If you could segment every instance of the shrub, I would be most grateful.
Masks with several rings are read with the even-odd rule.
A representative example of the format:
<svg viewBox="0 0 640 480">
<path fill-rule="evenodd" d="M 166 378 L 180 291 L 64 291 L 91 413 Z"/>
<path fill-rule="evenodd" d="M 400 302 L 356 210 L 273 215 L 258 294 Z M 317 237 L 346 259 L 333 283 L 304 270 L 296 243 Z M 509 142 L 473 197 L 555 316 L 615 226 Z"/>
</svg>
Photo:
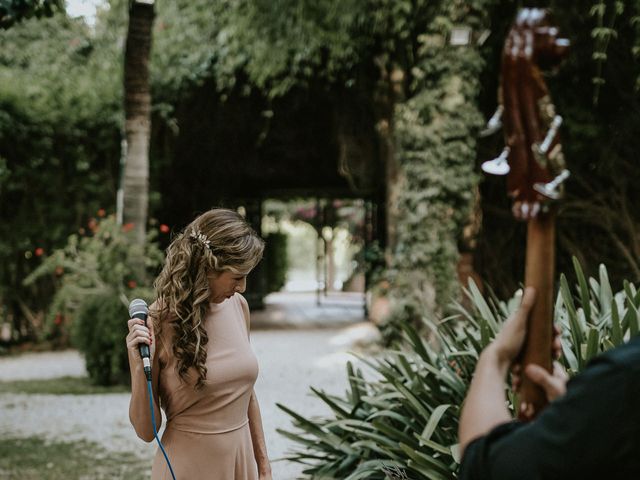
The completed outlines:
<svg viewBox="0 0 640 480">
<path fill-rule="evenodd" d="M 66 335 L 70 329 L 72 342 L 85 356 L 90 377 L 94 383 L 102 385 L 124 382 L 128 379 L 128 371 L 125 345 L 127 308 L 131 299 L 141 297 L 149 301 L 153 296 L 151 282 L 155 271 L 162 261 L 163 255 L 154 242 L 155 232 L 151 230 L 145 246 L 136 245 L 131 237 L 129 225 L 119 226 L 112 215 L 100 221 L 94 220 L 87 235 L 71 235 L 65 247 L 55 251 L 24 281 L 27 285 L 43 277 L 55 276 L 57 285 L 45 327 L 45 335 L 57 334 Z"/>
<path fill-rule="evenodd" d="M 84 353 L 86 366 L 89 376 L 95 384 L 100 385 L 126 384 L 128 380 L 128 361 L 126 345 L 124 339 L 128 331 L 126 323 L 127 311 L 126 307 L 118 296 L 109 290 L 87 297 L 75 314 L 72 329 L 72 342 L 78 349 Z"/>
<path fill-rule="evenodd" d="M 424 317 L 423 322 L 433 334 L 429 343 L 420 337 L 414 326 L 403 325 L 406 349 L 388 350 L 376 359 L 359 359 L 372 370 L 373 378 L 368 379 L 349 362 L 347 369 L 350 387 L 345 396 L 334 396 L 313 388 L 313 393 L 331 408 L 333 415 L 327 418 L 308 419 L 282 405 L 277 405 L 292 417 L 296 431 L 278 431 L 299 444 L 300 448 L 289 455 L 287 459 L 309 465 L 305 472 L 313 478 L 368 479 L 384 479 L 404 471 L 408 478 L 439 480 L 454 478 L 459 464 L 457 433 L 459 413 L 480 352 L 493 338 L 503 321 L 519 304 L 517 297 L 503 303 L 492 298 L 485 299 L 472 282 L 466 292 L 474 307 L 469 311 L 456 304 L 457 314 L 436 323 Z M 573 295 L 565 277 L 561 276 L 555 311 L 555 320 L 562 330 L 562 361 L 571 375 L 581 370 L 590 358 L 623 342 L 638 332 L 638 309 L 640 305 L 640 294 L 632 284 L 625 282 L 624 289 L 613 295 L 604 265 L 600 267 L 599 278 L 586 280 L 578 263 L 574 260 L 578 284 Z M 513 393 L 508 391 L 510 409 L 516 402 Z"/>
<path fill-rule="evenodd" d="M 286 276 L 288 268 L 287 253 L 288 238 L 286 234 L 281 232 L 271 232 L 265 238 L 264 264 L 266 269 L 267 285 L 267 293 L 276 292 L 282 289 L 286 283 Z"/>
</svg>

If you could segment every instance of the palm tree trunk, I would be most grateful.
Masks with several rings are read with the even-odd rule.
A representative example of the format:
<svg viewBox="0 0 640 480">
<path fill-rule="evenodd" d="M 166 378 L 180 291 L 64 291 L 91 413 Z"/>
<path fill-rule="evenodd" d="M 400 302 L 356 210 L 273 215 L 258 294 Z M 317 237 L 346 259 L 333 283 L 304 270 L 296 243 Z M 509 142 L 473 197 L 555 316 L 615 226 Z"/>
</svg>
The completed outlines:
<svg viewBox="0 0 640 480">
<path fill-rule="evenodd" d="M 124 99 L 126 150 L 124 167 L 122 217 L 124 223 L 132 223 L 136 243 L 143 244 L 145 240 L 148 205 L 149 145 L 151 122 L 150 118 L 151 98 L 149 82 L 149 65 L 154 15 L 154 0 L 135 0 L 130 3 L 129 22 L 125 51 L 124 70 Z"/>
</svg>

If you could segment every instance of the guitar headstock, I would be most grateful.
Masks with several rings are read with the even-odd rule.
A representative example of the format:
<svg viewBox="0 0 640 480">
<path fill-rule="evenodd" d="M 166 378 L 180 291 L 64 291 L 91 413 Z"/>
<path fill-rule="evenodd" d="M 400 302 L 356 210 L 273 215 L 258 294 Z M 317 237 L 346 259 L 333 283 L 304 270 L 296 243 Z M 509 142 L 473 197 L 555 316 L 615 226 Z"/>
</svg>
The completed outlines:
<svg viewBox="0 0 640 480">
<path fill-rule="evenodd" d="M 481 169 L 490 174 L 507 175 L 507 191 L 513 202 L 512 212 L 517 219 L 529 220 L 562 196 L 562 184 L 570 174 L 566 169 L 559 133 L 563 118 L 557 114 L 542 73 L 546 69 L 556 67 L 568 53 L 569 41 L 559 37 L 559 32 L 547 9 L 524 8 L 520 10 L 509 32 L 503 48 L 498 110 L 489 122 L 483 134 L 491 134 L 498 130 L 501 122 L 503 127 L 506 146 L 501 154 L 493 160 L 484 163 Z"/>
</svg>

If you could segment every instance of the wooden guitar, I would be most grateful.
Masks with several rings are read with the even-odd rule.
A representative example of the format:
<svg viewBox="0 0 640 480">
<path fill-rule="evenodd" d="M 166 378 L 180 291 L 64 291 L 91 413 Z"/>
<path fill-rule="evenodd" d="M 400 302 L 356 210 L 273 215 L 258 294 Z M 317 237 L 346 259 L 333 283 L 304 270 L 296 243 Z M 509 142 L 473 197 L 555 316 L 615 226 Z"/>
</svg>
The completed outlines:
<svg viewBox="0 0 640 480">
<path fill-rule="evenodd" d="M 503 126 L 506 147 L 498 158 L 483 164 L 484 172 L 507 175 L 507 191 L 513 202 L 512 211 L 516 219 L 527 222 L 527 242 L 524 286 L 534 286 L 537 292 L 536 301 L 529 319 L 528 332 L 521 358 L 522 366 L 533 362 L 552 371 L 551 345 L 553 336 L 553 298 L 555 271 L 555 228 L 556 208 L 555 203 L 562 195 L 561 184 L 568 177 L 558 131 L 563 120 L 556 112 L 542 74 L 543 70 L 558 65 L 568 52 L 569 42 L 558 37 L 558 29 L 553 25 L 548 10 L 526 8 L 520 10 L 509 32 L 503 49 L 498 110 L 489 122 L 485 134 L 493 133 Z M 547 402 L 543 391 L 523 375 L 520 398 L 528 407 L 525 411 L 519 410 L 521 419 L 529 420 L 544 408 Z"/>
</svg>

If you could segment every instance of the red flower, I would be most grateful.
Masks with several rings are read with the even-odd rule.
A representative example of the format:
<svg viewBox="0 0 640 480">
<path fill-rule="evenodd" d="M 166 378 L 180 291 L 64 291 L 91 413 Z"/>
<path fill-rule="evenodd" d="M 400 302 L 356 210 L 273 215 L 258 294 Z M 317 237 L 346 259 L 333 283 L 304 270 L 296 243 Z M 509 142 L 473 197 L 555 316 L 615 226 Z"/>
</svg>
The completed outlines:
<svg viewBox="0 0 640 480">
<path fill-rule="evenodd" d="M 60 325 L 63 321 L 64 316 L 60 313 L 57 313 L 55 317 L 54 322 L 56 325 Z"/>
<path fill-rule="evenodd" d="M 128 285 L 129 288 L 132 289 L 136 288 L 137 284 L 135 280 L 130 280 L 127 285 Z"/>
<path fill-rule="evenodd" d="M 106 210 L 104 208 L 100 208 L 97 212 L 97 216 L 102 218 L 103 217 L 106 215 Z"/>
<path fill-rule="evenodd" d="M 122 231 L 126 233 L 127 232 L 131 231 L 134 227 L 134 223 L 130 222 L 125 224 L 122 226 Z"/>
<path fill-rule="evenodd" d="M 39 257 L 40 255 L 41 257 L 44 253 L 44 249 L 40 247 L 39 247 L 35 249 L 34 254 Z"/>
<path fill-rule="evenodd" d="M 160 232 L 165 233 L 169 233 L 170 229 L 170 227 L 169 226 L 165 224 L 161 224 L 159 227 Z"/>
<path fill-rule="evenodd" d="M 63 275 L 64 271 L 64 268 L 62 266 L 58 265 L 55 269 L 55 273 L 58 277 L 59 276 Z"/>
</svg>

